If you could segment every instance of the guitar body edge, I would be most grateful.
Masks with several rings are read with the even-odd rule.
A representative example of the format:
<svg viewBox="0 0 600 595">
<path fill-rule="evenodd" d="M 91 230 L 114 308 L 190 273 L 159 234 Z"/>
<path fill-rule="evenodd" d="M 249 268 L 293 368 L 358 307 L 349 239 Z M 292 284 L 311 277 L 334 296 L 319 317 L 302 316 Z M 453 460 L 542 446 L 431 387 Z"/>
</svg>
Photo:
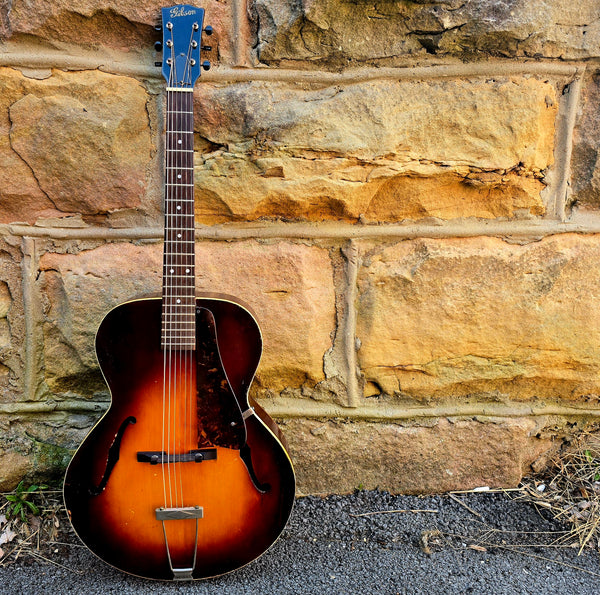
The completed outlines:
<svg viewBox="0 0 600 595">
<path fill-rule="evenodd" d="M 261 555 L 276 541 L 292 511 L 295 493 L 295 479 L 291 461 L 273 421 L 257 406 L 256 414 L 249 406 L 246 395 L 260 358 L 262 342 L 258 326 L 249 310 L 221 296 L 197 298 L 197 325 L 211 320 L 214 328 L 205 332 L 211 375 L 203 374 L 199 364 L 176 363 L 169 390 L 165 390 L 165 353 L 160 347 L 161 298 L 149 298 L 127 302 L 110 311 L 99 327 L 96 339 L 97 358 L 112 395 L 111 405 L 80 446 L 66 471 L 63 499 L 75 531 L 86 546 L 103 561 L 129 574 L 161 580 L 210 578 L 238 569 Z M 231 426 L 245 418 L 237 435 L 244 438 L 243 449 L 229 443 L 215 430 L 210 408 L 200 407 L 203 397 L 216 391 L 231 399 L 225 412 L 231 410 Z M 140 461 L 140 453 L 162 453 L 182 459 L 156 464 Z M 191 518 L 164 519 L 158 509 L 175 510 L 175 516 L 191 511 Z M 179 399 L 192 391 L 198 392 L 192 399 Z M 216 420 L 225 414 L 214 405 Z M 201 452 L 194 461 L 184 453 Z M 165 406 L 165 392 L 170 394 Z M 191 405 L 179 405 L 187 400 Z"/>
</svg>

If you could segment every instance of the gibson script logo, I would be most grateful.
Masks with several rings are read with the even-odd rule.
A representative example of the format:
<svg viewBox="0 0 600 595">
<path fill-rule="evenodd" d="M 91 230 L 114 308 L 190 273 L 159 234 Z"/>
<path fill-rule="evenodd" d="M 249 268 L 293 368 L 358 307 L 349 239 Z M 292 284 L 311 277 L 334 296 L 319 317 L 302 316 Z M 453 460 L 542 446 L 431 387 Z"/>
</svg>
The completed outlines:
<svg viewBox="0 0 600 595">
<path fill-rule="evenodd" d="M 196 10 L 186 10 L 184 6 L 179 6 L 171 9 L 170 13 L 170 17 L 172 18 L 192 15 L 196 13 Z"/>
</svg>

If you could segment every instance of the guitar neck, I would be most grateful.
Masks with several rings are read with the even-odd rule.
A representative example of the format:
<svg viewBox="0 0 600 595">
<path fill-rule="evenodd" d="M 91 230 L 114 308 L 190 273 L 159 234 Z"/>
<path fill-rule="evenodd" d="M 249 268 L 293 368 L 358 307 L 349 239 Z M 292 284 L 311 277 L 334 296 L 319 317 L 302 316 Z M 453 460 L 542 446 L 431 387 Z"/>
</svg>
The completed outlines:
<svg viewBox="0 0 600 595">
<path fill-rule="evenodd" d="M 167 86 L 165 158 L 164 244 L 161 347 L 165 349 L 190 350 L 195 349 L 195 227 L 194 204 L 193 153 L 193 89 L 174 89 Z"/>
</svg>

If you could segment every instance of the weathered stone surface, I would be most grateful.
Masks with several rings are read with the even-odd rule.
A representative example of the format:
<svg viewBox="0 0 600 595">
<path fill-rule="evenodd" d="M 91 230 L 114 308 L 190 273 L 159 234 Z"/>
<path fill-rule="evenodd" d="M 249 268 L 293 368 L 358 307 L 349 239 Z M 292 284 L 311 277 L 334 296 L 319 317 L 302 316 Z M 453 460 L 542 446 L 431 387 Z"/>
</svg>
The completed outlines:
<svg viewBox="0 0 600 595">
<path fill-rule="evenodd" d="M 25 327 L 22 288 L 22 273 L 20 265 L 21 253 L 17 246 L 15 238 L 0 239 L 0 401 L 13 401 L 21 395 L 22 389 L 23 347 L 25 336 Z"/>
<path fill-rule="evenodd" d="M 499 2 L 495 0 L 440 0 L 405 2 L 386 1 L 375 3 L 359 3 L 346 0 L 304 0 L 300 2 L 273 0 L 253 0 L 257 23 L 257 47 L 259 60 L 270 64 L 285 63 L 339 67 L 358 62 L 384 64 L 397 63 L 407 58 L 429 54 L 515 56 L 578 58 L 597 56 L 600 45 L 600 4 L 595 0 L 583 3 L 575 3 L 564 0 L 514 0 Z"/>
<path fill-rule="evenodd" d="M 14 489 L 27 473 L 31 472 L 33 467 L 33 461 L 28 457 L 15 451 L 7 451 L 1 448 L 0 465 L 0 491 L 9 491 Z"/>
<path fill-rule="evenodd" d="M 574 131 L 573 150 L 571 165 L 571 183 L 572 191 L 571 202 L 577 207 L 596 209 L 600 206 L 600 161 L 599 157 L 600 149 L 600 73 L 594 72 L 584 83 L 580 101 L 581 106 L 578 120 Z"/>
<path fill-rule="evenodd" d="M 0 415 L 0 490 L 12 490 L 23 478 L 26 482 L 57 482 L 62 479 L 66 467 L 73 453 L 98 418 L 97 414 L 76 413 L 63 411 L 31 416 L 24 414 Z"/>
<path fill-rule="evenodd" d="M 440 419 L 426 427 L 384 423 L 300 420 L 287 420 L 281 425 L 289 442 L 297 476 L 298 493 L 305 494 L 349 493 L 358 488 L 386 490 L 397 493 L 436 493 L 459 489 L 469 489 L 480 486 L 501 487 L 515 487 L 532 462 L 544 451 L 551 447 L 551 441 L 534 438 L 537 423 L 528 419 L 473 421 L 452 421 Z"/>
<path fill-rule="evenodd" d="M 0 39 L 24 34 L 38 37 L 45 40 L 67 42 L 93 48 L 101 46 L 127 51 L 144 50 L 148 55 L 154 42 L 161 35 L 154 30 L 154 26 L 160 23 L 161 11 L 166 3 L 156 0 L 138 2 L 131 0 L 76 0 L 69 2 L 61 0 L 50 2 L 43 0 L 14 0 L 7 5 L 0 4 Z M 232 9 L 230 0 L 206 0 L 196 4 L 206 10 L 206 24 L 212 25 L 215 33 L 210 40 L 214 50 L 211 55 L 211 59 L 223 54 L 229 59 L 231 52 Z"/>
<path fill-rule="evenodd" d="M 550 83 L 532 78 L 508 80 L 463 80 L 416 82 L 375 81 L 343 87 L 306 90 L 270 83 L 248 83 L 225 86 L 202 85 L 197 94 L 197 129 L 211 144 L 196 157 L 197 216 L 205 223 L 265 217 L 356 220 L 361 214 L 368 220 L 389 221 L 435 216 L 440 218 L 513 216 L 518 213 L 541 214 L 545 209 L 539 192 L 544 188 L 543 174 L 552 162 L 554 124 L 556 113 L 555 89 Z"/>
<path fill-rule="evenodd" d="M 522 246 L 508 244 L 499 239 L 489 238 L 408 241 L 365 254 L 359 278 L 358 321 L 357 334 L 363 344 L 357 355 L 367 383 L 366 395 L 383 393 L 425 401 L 430 398 L 474 396 L 497 399 L 577 399 L 600 394 L 600 295 L 598 291 L 600 244 L 598 236 L 581 236 L 565 234 Z"/>
<path fill-rule="evenodd" d="M 323 379 L 323 355 L 331 345 L 331 334 L 335 325 L 334 294 L 331 266 L 326 250 L 287 243 L 267 245 L 252 241 L 225 245 L 206 243 L 197 246 L 197 291 L 218 292 L 238 296 L 255 310 L 263 332 L 264 352 L 256 382 L 264 390 L 278 391 L 288 387 L 312 386 Z M 147 246 L 136 246 L 129 244 L 109 244 L 77 254 L 45 254 L 40 261 L 40 288 L 45 306 L 45 377 L 50 390 L 59 393 L 70 391 L 89 396 L 96 390 L 104 390 L 97 368 L 93 344 L 96 329 L 108 310 L 122 302 L 142 294 L 156 293 L 160 290 L 162 267 L 162 246 L 158 244 Z"/>
<path fill-rule="evenodd" d="M 139 206 L 145 193 L 146 171 L 150 162 L 152 149 L 146 105 L 147 95 L 143 87 L 134 79 L 92 71 L 74 73 L 54 72 L 50 78 L 43 80 L 28 79 L 15 70 L 3 68 L 0 73 L 3 91 L 0 97 L 0 108 L 4 114 L 0 122 L 0 222 L 21 221 L 33 222 L 39 217 L 78 213 L 90 215 Z"/>
<path fill-rule="evenodd" d="M 268 245 L 252 241 L 231 244 L 226 247 L 221 244 L 199 244 L 197 248 L 197 291 L 216 291 L 240 297 L 254 310 L 263 334 L 263 355 L 256 379 L 257 386 L 262 390 L 278 392 L 287 387 L 313 386 L 324 379 L 323 358 L 326 351 L 331 348 L 335 324 L 335 301 L 332 266 L 326 249 L 284 242 Z"/>
</svg>

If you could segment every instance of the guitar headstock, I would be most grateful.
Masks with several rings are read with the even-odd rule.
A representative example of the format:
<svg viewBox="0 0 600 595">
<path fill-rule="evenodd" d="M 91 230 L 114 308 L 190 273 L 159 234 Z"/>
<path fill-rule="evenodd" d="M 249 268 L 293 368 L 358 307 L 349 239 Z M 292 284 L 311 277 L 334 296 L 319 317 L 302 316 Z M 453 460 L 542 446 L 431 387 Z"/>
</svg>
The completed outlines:
<svg viewBox="0 0 600 595">
<path fill-rule="evenodd" d="M 204 9 L 183 4 L 162 9 L 163 53 L 162 73 L 166 80 L 168 89 L 192 89 L 203 68 L 207 71 L 211 64 L 207 61 L 200 63 L 200 55 L 201 49 L 211 49 L 202 46 L 202 33 L 212 35 L 212 28 L 208 26 L 203 29 Z"/>
</svg>

